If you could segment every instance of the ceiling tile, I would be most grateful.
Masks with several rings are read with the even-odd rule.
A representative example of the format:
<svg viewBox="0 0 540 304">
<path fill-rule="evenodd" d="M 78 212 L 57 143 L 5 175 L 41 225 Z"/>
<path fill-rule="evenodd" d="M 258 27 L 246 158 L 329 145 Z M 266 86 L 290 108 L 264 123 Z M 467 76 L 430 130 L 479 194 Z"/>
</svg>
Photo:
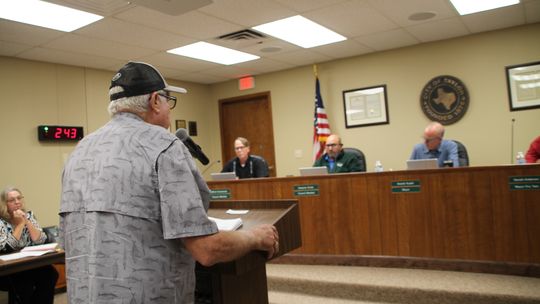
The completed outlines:
<svg viewBox="0 0 540 304">
<path fill-rule="evenodd" d="M 282 5 L 292 9 L 300 13 L 307 12 L 313 10 L 330 6 L 336 4 L 348 1 L 350 0 L 297 0 L 293 1 L 289 0 L 274 0 L 277 2 L 281 3 Z"/>
<path fill-rule="evenodd" d="M 92 38 L 85 37 L 75 34 L 68 34 L 60 38 L 44 45 L 44 47 L 89 55 L 94 55 L 102 57 L 119 59 L 122 60 L 135 60 L 140 57 L 149 55 L 157 52 L 157 50 L 153 50 L 132 46 L 124 45 L 119 43 Z"/>
<path fill-rule="evenodd" d="M 33 46 L 37 46 L 62 36 L 66 34 L 66 33 L 59 31 L 44 28 L 30 25 L 22 23 L 0 19 L 0 41 L 7 41 L 20 43 Z"/>
<path fill-rule="evenodd" d="M 450 19 L 439 20 L 407 27 L 406 26 L 406 30 L 419 40 L 423 42 L 434 41 L 452 38 L 465 35 L 470 34 L 470 33 L 462 22 L 459 17 L 449 18 Z"/>
<path fill-rule="evenodd" d="M 214 4 L 203 7 L 198 11 L 227 20 L 234 20 L 236 23 L 245 27 L 251 27 L 255 26 L 287 17 L 296 15 L 298 13 L 274 1 L 262 0 L 214 0 Z"/>
<path fill-rule="evenodd" d="M 457 17 L 458 15 L 452 5 L 446 0 L 409 0 L 405 1 L 401 0 L 368 0 L 370 4 L 382 14 L 400 26 L 404 27 L 419 24 L 427 21 L 413 21 L 408 19 L 411 14 L 422 12 L 432 12 L 437 15 L 432 19 L 426 20 L 429 21 L 438 20 L 453 17 Z"/>
<path fill-rule="evenodd" d="M 353 40 L 346 40 L 340 42 L 334 43 L 312 48 L 313 51 L 319 53 L 323 54 L 333 59 L 349 57 L 369 53 L 375 50 L 360 43 L 360 42 Z"/>
<path fill-rule="evenodd" d="M 534 0 L 536 1 L 532 1 L 524 3 L 526 22 L 529 23 L 533 23 L 540 22 L 540 0 Z"/>
<path fill-rule="evenodd" d="M 140 7 L 136 7 L 115 16 L 120 19 L 134 23 L 140 24 L 167 32 L 204 40 L 220 36 L 224 34 L 244 29 L 244 27 L 232 22 L 228 22 L 221 18 L 217 18 L 209 15 L 194 11 L 178 16 L 172 16 L 148 9 Z"/>
<path fill-rule="evenodd" d="M 204 70 L 212 68 L 219 66 L 219 64 L 201 60 L 191 58 L 183 56 L 176 55 L 168 53 L 158 53 L 147 56 L 144 56 L 140 58 L 143 61 L 153 64 L 158 65 L 165 66 L 187 72 L 192 72 Z"/>
<path fill-rule="evenodd" d="M 395 23 L 386 18 L 364 1 L 358 0 L 353 0 L 314 11 L 304 14 L 305 17 L 349 38 L 364 35 L 370 34 L 381 31 L 387 31 L 398 27 Z"/>
<path fill-rule="evenodd" d="M 473 33 L 483 32 L 484 31 L 515 26 L 525 24 L 525 14 L 522 6 L 515 5 L 496 10 L 492 10 L 484 12 L 462 16 L 462 20 L 469 30 Z"/>
<path fill-rule="evenodd" d="M 295 66 L 301 66 L 328 61 L 333 59 L 333 58 L 311 51 L 304 49 L 301 50 L 273 55 L 269 55 L 268 57 L 279 61 L 291 64 Z"/>
<path fill-rule="evenodd" d="M 403 47 L 416 44 L 420 42 L 419 40 L 403 29 L 390 30 L 392 31 L 383 32 L 379 32 L 379 33 L 353 38 L 357 41 L 377 51 L 387 50 L 390 49 Z"/>
<path fill-rule="evenodd" d="M 30 50 L 22 53 L 16 57 L 27 59 L 40 61 L 57 63 L 69 65 L 87 67 L 109 70 L 111 66 L 121 66 L 125 63 L 124 61 L 96 56 L 80 54 L 76 54 L 59 50 L 44 48 L 34 48 Z"/>
<path fill-rule="evenodd" d="M 170 49 L 193 42 L 193 39 L 160 31 L 140 25 L 131 23 L 108 17 L 74 32 L 75 33 L 84 36 L 94 38 L 107 40 L 113 42 L 118 42 L 130 45 L 153 49 L 166 50 Z"/>
<path fill-rule="evenodd" d="M 27 45 L 14 42 L 0 41 L 0 56 L 9 56 L 16 57 L 16 55 L 24 51 L 28 50 L 32 48 L 32 46 Z"/>
</svg>

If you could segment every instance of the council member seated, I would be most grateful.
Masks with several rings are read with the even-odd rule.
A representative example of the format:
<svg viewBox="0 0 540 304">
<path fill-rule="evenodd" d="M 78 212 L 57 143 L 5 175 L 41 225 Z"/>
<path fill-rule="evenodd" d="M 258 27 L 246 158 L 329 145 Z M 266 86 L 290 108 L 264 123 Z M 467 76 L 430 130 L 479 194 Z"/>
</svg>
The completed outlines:
<svg viewBox="0 0 540 304">
<path fill-rule="evenodd" d="M 13 187 L 7 187 L 0 194 L 0 253 L 7 253 L 19 250 L 27 246 L 33 245 L 42 244 L 46 241 L 46 234 L 43 232 L 31 211 L 26 211 L 24 204 L 24 197 L 21 191 Z M 50 265 L 32 269 L 0 277 L 0 289 L 9 290 L 9 297 L 15 299 L 14 303 L 26 304 L 37 303 L 48 303 L 52 304 L 54 300 L 54 290 L 58 275 L 57 271 Z"/>
<path fill-rule="evenodd" d="M 532 141 L 528 150 L 526 153 L 525 158 L 527 163 L 540 163 L 540 136 L 539 136 Z"/>
<path fill-rule="evenodd" d="M 410 157 L 411 160 L 422 159 L 430 159 L 434 158 L 438 159 L 438 166 L 443 167 L 447 161 L 452 163 L 453 167 L 459 167 L 458 150 L 457 144 L 453 141 L 449 140 L 444 140 L 443 138 L 445 130 L 443 125 L 437 122 L 432 122 L 425 128 L 423 137 L 424 139 L 424 143 L 420 143 L 415 146 Z"/>
<path fill-rule="evenodd" d="M 325 153 L 318 159 L 314 162 L 313 167 L 319 167 L 326 166 L 329 173 L 337 173 L 356 172 L 360 172 L 362 168 L 359 160 L 356 155 L 343 151 L 343 145 L 340 136 L 333 134 L 327 138 L 326 142 Z"/>
<path fill-rule="evenodd" d="M 238 179 L 268 177 L 269 175 L 268 164 L 262 157 L 255 155 L 250 155 L 250 142 L 245 138 L 239 137 L 235 139 L 234 146 L 236 157 L 229 161 L 223 168 L 221 172 L 234 172 Z"/>
</svg>

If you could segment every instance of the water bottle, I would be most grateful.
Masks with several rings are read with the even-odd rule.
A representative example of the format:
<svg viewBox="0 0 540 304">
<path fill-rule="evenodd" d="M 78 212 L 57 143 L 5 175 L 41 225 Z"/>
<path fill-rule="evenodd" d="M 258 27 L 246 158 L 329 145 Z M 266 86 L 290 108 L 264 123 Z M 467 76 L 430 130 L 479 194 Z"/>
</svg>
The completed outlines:
<svg viewBox="0 0 540 304">
<path fill-rule="evenodd" d="M 523 152 L 518 152 L 516 156 L 516 164 L 521 165 L 526 163 L 525 158 Z"/>
<path fill-rule="evenodd" d="M 378 160 L 375 163 L 375 172 L 382 172 L 384 171 L 382 163 Z"/>
</svg>

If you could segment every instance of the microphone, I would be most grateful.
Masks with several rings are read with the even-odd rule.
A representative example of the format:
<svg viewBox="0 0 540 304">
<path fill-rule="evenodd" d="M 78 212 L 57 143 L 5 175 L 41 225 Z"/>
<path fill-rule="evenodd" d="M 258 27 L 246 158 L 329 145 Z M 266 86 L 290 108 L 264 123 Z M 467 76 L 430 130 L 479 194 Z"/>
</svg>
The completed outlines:
<svg viewBox="0 0 540 304">
<path fill-rule="evenodd" d="M 194 142 L 188 134 L 186 130 L 187 129 L 179 128 L 176 132 L 175 134 L 184 144 L 188 149 L 190 153 L 193 157 L 198 159 L 203 165 L 207 165 L 209 163 L 209 159 L 206 156 L 202 151 L 201 147 Z"/>
<path fill-rule="evenodd" d="M 514 128 L 515 118 L 512 118 L 511 121 L 511 153 L 510 164 L 513 164 L 514 162 Z"/>
</svg>

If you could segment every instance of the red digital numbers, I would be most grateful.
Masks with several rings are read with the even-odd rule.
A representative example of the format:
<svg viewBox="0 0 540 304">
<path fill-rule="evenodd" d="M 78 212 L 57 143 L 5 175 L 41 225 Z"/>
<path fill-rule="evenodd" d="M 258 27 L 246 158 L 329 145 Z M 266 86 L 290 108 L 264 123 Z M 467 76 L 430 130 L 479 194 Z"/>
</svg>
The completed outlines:
<svg viewBox="0 0 540 304">
<path fill-rule="evenodd" d="M 55 132 L 54 134 L 54 138 L 57 139 L 73 139 L 77 138 L 77 129 L 75 128 L 63 128 L 57 127 Z"/>
</svg>

